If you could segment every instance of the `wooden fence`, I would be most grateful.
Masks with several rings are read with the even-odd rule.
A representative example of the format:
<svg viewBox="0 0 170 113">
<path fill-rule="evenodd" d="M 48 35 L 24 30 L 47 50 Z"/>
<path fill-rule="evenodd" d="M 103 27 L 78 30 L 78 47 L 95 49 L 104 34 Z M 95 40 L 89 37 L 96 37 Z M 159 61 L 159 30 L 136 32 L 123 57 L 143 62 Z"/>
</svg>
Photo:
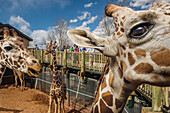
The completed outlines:
<svg viewBox="0 0 170 113">
<path fill-rule="evenodd" d="M 98 72 L 102 73 L 103 70 L 106 62 L 107 61 L 107 57 L 100 53 L 85 53 L 85 51 L 79 52 L 67 52 L 66 50 L 64 51 L 56 51 L 56 54 L 57 64 L 62 65 L 63 65 L 63 67 L 71 66 L 72 67 L 77 67 L 81 69 L 81 72 L 84 72 L 84 70 L 89 70 Z M 146 84 L 142 84 L 144 85 L 139 86 L 137 90 L 138 91 L 140 92 L 142 96 L 145 96 L 148 100 L 152 102 L 152 111 L 159 111 L 162 109 L 162 105 L 164 105 L 167 107 L 169 107 L 169 88 L 167 87 L 165 88 L 153 86 Z M 44 54 L 44 50 L 35 50 L 35 48 L 33 52 L 35 57 L 42 63 L 47 63 L 52 64 L 51 54 L 47 55 Z"/>
</svg>

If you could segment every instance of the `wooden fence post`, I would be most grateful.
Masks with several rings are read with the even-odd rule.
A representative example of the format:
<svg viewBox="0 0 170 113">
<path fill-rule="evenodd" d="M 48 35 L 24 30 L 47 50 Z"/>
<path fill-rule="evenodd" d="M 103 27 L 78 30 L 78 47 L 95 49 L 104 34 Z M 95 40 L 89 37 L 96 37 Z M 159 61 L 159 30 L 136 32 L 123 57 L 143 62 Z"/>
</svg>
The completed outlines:
<svg viewBox="0 0 170 113">
<path fill-rule="evenodd" d="M 168 100 L 169 96 L 168 98 L 169 94 L 169 87 L 165 87 L 165 99 L 166 107 L 169 107 L 169 102 Z"/>
<path fill-rule="evenodd" d="M 42 48 L 41 51 L 41 62 L 42 64 L 44 59 L 43 58 L 43 52 L 44 52 Z"/>
<path fill-rule="evenodd" d="M 34 50 L 34 57 L 37 58 L 37 56 L 36 47 Z"/>
<path fill-rule="evenodd" d="M 85 50 L 82 50 L 81 57 L 81 73 L 80 74 L 81 78 L 84 78 L 85 72 Z"/>
<path fill-rule="evenodd" d="M 64 49 L 64 53 L 63 58 L 64 62 L 63 67 L 66 68 L 67 68 L 67 51 L 68 50 Z"/>
<path fill-rule="evenodd" d="M 53 65 L 53 57 L 51 53 L 50 56 L 51 57 L 50 60 L 50 65 Z"/>
<path fill-rule="evenodd" d="M 152 86 L 152 111 L 157 111 L 155 112 L 161 111 L 161 107 L 162 97 L 162 92 L 163 94 L 162 89 L 163 88 L 156 86 Z"/>
</svg>

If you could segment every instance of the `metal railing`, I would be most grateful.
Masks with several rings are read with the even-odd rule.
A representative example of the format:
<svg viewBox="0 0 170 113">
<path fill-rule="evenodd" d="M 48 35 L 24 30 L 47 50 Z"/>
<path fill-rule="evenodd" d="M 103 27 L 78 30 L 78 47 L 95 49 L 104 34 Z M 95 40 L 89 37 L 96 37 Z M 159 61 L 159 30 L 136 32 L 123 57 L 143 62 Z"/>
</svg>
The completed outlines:
<svg viewBox="0 0 170 113">
<path fill-rule="evenodd" d="M 84 79 L 84 80 L 80 77 L 75 74 L 68 73 L 67 75 L 62 73 L 63 72 L 59 70 L 59 74 L 63 81 L 66 83 L 67 87 L 67 103 L 65 103 L 69 106 L 75 106 L 76 104 L 76 109 L 80 110 L 86 108 L 88 112 L 89 110 L 94 98 L 94 93 L 96 89 L 97 85 L 97 80 L 88 78 Z M 27 87 L 35 87 L 35 88 L 48 94 L 49 94 L 50 88 L 52 81 L 52 70 L 51 72 L 50 68 L 44 68 L 42 73 L 40 73 L 39 78 L 25 78 L 25 83 Z M 80 83 L 79 85 L 79 81 L 80 79 Z M 79 90 L 77 90 L 78 88 L 79 86 Z M 77 94 L 77 99 L 76 97 Z"/>
</svg>

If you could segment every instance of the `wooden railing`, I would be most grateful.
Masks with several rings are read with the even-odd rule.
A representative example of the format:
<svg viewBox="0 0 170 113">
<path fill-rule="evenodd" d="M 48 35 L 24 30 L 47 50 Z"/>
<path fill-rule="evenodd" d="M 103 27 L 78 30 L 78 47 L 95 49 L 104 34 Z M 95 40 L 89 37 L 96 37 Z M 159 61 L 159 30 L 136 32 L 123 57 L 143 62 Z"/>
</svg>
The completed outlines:
<svg viewBox="0 0 170 113">
<path fill-rule="evenodd" d="M 63 51 L 56 51 L 56 54 L 57 64 L 62 65 L 64 66 L 62 67 L 66 67 L 68 66 L 81 68 L 81 71 L 85 70 L 89 70 L 93 71 L 102 72 L 104 68 L 105 64 L 107 60 L 107 57 L 100 53 L 85 53 L 85 51 L 79 52 L 67 52 L 66 49 L 63 53 Z M 160 111 L 161 106 L 164 105 L 167 107 L 169 107 L 169 103 L 168 98 L 169 100 L 168 94 L 169 96 L 169 90 L 167 86 L 166 88 L 158 87 L 146 84 L 141 84 L 143 85 L 139 86 L 137 90 L 141 91 L 146 97 L 152 101 L 152 111 Z M 52 59 L 50 53 L 49 55 L 45 55 L 44 52 L 44 50 L 34 50 L 33 52 L 35 57 L 42 63 L 48 63 L 52 64 Z"/>
<path fill-rule="evenodd" d="M 81 68 L 83 63 L 85 64 L 83 68 L 85 68 L 87 70 L 97 71 L 98 72 L 102 72 L 104 68 L 105 64 L 107 60 L 107 57 L 102 54 L 98 52 L 99 53 L 85 53 L 85 51 L 81 52 L 67 52 L 66 49 L 63 53 L 63 51 L 56 51 L 56 56 L 57 64 L 59 65 L 63 65 L 63 66 L 67 65 L 68 66 Z M 34 50 L 34 55 L 37 59 L 43 63 L 52 63 L 51 55 L 46 55 L 44 54 L 44 50 Z"/>
</svg>

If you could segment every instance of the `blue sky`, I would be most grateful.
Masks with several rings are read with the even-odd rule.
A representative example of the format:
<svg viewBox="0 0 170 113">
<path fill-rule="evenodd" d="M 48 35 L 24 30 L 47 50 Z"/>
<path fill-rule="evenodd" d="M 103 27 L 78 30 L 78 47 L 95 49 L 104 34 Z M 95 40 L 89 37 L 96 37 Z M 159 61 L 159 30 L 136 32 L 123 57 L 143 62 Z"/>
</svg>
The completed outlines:
<svg viewBox="0 0 170 113">
<path fill-rule="evenodd" d="M 4 24 L 8 23 L 20 30 L 29 36 L 34 39 L 34 42 L 30 44 L 32 45 L 36 43 L 39 45 L 43 44 L 42 43 L 42 37 L 47 37 L 47 31 L 48 31 L 51 26 L 52 28 L 55 19 L 59 19 L 59 17 L 61 17 L 69 22 L 69 28 L 78 28 L 90 30 L 92 32 L 96 31 L 96 29 L 101 21 L 101 15 L 104 15 L 104 9 L 107 4 L 108 4 L 108 0 L 4 0 L 0 0 L 1 5 L 0 10 L 0 22 L 4 23 Z M 147 9 L 153 1 L 154 0 L 131 0 L 130 2 L 129 0 L 129 5 L 133 5 L 134 9 Z M 115 0 L 109 0 L 113 3 L 117 1 Z M 118 0 L 121 2 L 124 0 Z M 170 0 L 165 0 L 169 2 L 170 2 Z"/>
</svg>

